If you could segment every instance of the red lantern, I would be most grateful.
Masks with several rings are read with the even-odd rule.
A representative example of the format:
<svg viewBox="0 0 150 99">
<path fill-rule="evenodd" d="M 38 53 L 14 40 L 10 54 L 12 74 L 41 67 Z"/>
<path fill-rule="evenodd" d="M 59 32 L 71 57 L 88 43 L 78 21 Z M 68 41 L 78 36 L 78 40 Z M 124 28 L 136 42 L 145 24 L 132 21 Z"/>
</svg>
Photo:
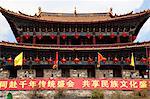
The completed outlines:
<svg viewBox="0 0 150 99">
<path fill-rule="evenodd" d="M 50 58 L 48 58 L 47 61 L 48 63 L 52 63 L 54 61 Z"/>
<path fill-rule="evenodd" d="M 132 37 L 133 42 L 136 38 L 136 36 L 132 36 Z"/>
<path fill-rule="evenodd" d="M 127 33 L 125 32 L 123 32 L 122 35 L 123 37 L 127 37 Z"/>
<path fill-rule="evenodd" d="M 33 60 L 37 63 L 41 62 L 39 61 L 41 60 L 37 57 Z"/>
<path fill-rule="evenodd" d="M 141 60 L 139 60 L 143 63 L 146 63 L 147 59 L 146 61 L 146 58 L 141 58 Z"/>
<path fill-rule="evenodd" d="M 115 36 L 114 32 L 113 34 L 112 32 L 110 35 L 110 38 L 114 38 Z"/>
<path fill-rule="evenodd" d="M 23 63 L 26 63 L 27 61 L 25 57 L 23 59 Z"/>
<path fill-rule="evenodd" d="M 103 38 L 103 34 L 100 34 L 99 37 L 99 39 L 102 39 Z"/>
<path fill-rule="evenodd" d="M 51 39 L 54 39 L 56 37 L 54 36 L 56 35 L 52 34 L 50 35 Z"/>
<path fill-rule="evenodd" d="M 117 63 L 119 60 L 115 57 L 113 61 L 115 63 Z"/>
<path fill-rule="evenodd" d="M 92 63 L 93 61 L 94 60 L 90 57 L 88 57 L 88 63 Z"/>
<path fill-rule="evenodd" d="M 74 60 L 74 61 L 76 64 L 80 62 L 80 60 L 76 57 Z"/>
<path fill-rule="evenodd" d="M 76 32 L 74 36 L 77 40 L 78 39 L 80 35 L 77 33 Z"/>
<path fill-rule="evenodd" d="M 91 38 L 91 34 L 86 34 L 86 36 L 89 40 Z"/>
<path fill-rule="evenodd" d="M 41 35 L 43 34 L 38 34 L 37 37 L 40 41 L 41 40 L 43 36 Z"/>
<path fill-rule="evenodd" d="M 18 37 L 16 39 L 18 43 L 20 41 L 20 37 Z"/>
<path fill-rule="evenodd" d="M 67 38 L 66 34 L 62 34 L 62 39 L 66 39 Z"/>
<path fill-rule="evenodd" d="M 7 59 L 7 62 L 10 63 L 13 61 L 11 57 Z"/>
<path fill-rule="evenodd" d="M 131 61 L 129 57 L 127 58 L 125 58 L 125 62 L 128 63 L 132 62 Z"/>
<path fill-rule="evenodd" d="M 61 60 L 61 61 L 63 64 L 66 63 L 67 60 L 63 57 Z"/>
<path fill-rule="evenodd" d="M 30 37 L 30 35 L 28 33 L 24 35 L 25 39 L 29 39 Z"/>
</svg>

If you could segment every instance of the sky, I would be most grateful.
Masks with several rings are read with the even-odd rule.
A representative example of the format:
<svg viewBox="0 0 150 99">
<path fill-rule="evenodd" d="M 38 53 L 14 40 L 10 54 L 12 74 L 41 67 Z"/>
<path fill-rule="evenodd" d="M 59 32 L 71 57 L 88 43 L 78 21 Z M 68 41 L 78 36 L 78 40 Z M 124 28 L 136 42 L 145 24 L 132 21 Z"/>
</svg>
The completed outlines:
<svg viewBox="0 0 150 99">
<path fill-rule="evenodd" d="M 38 12 L 38 7 L 41 7 L 43 12 L 55 12 L 68 13 L 72 13 L 74 12 L 74 8 L 76 5 L 77 13 L 95 13 L 108 12 L 110 8 L 113 8 L 113 14 L 115 14 L 115 13 L 119 15 L 128 13 L 132 11 L 135 13 L 135 12 L 139 12 L 145 10 L 150 9 L 150 0 L 0 0 L 0 6 L 6 9 L 8 9 L 15 12 L 21 11 L 22 12 L 29 15 L 33 15 Z M 3 41 L 16 42 L 15 38 L 8 23 L 1 13 L 0 14 L 0 41 Z M 150 29 L 150 18 L 149 18 L 140 31 L 138 36 L 135 42 L 139 42 L 150 41 L 150 35 L 149 37 Z"/>
</svg>

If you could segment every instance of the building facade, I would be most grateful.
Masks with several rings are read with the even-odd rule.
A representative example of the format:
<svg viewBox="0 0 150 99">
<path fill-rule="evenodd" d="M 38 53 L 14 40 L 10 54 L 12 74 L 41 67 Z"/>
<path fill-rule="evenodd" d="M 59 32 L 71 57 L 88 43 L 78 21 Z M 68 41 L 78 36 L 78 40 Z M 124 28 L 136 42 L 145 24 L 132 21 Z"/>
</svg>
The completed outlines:
<svg viewBox="0 0 150 99">
<path fill-rule="evenodd" d="M 131 12 L 127 14 L 118 16 L 112 14 L 112 8 L 109 12 L 103 13 L 77 13 L 76 10 L 72 13 L 54 13 L 42 12 L 40 7 L 38 13 L 33 16 L 27 15 L 21 12 L 17 13 L 7 10 L 3 8 L 0 8 L 0 11 L 7 20 L 15 36 L 18 43 L 0 42 L 0 57 L 2 72 L 0 73 L 2 78 L 16 78 L 16 77 L 20 78 L 29 77 L 33 78 L 38 77 L 70 77 L 89 78 L 93 77 L 100 78 L 106 77 L 107 78 L 117 77 L 130 78 L 133 76 L 136 78 L 149 78 L 150 47 L 150 42 L 137 43 L 133 43 L 137 36 L 141 28 L 146 21 L 150 15 L 150 10 L 145 11 L 137 13 L 133 13 Z M 20 52 L 24 53 L 23 63 L 23 67 L 14 67 L 14 59 Z M 131 53 L 134 53 L 135 61 L 135 67 L 130 66 Z M 58 68 L 53 70 L 54 61 L 56 57 L 56 53 L 58 53 Z M 103 57 L 107 58 L 100 62 L 100 66 L 98 66 L 98 51 Z"/>
</svg>

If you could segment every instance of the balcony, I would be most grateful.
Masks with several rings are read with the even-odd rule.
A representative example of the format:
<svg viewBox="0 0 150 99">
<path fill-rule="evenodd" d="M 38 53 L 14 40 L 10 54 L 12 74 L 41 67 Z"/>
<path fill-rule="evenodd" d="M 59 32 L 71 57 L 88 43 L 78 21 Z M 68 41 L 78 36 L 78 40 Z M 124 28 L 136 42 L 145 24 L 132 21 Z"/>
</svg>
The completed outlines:
<svg viewBox="0 0 150 99">
<path fill-rule="evenodd" d="M 74 65 L 78 66 L 78 65 L 82 66 L 91 65 L 89 66 L 93 65 L 93 66 L 97 65 L 97 60 L 96 61 L 94 60 L 90 62 L 89 61 L 81 60 L 78 62 L 73 61 L 75 60 L 67 60 L 66 62 L 58 61 L 58 65 L 66 65 L 64 66 Z M 41 60 L 38 62 L 36 62 L 32 60 L 25 60 L 27 61 L 22 64 L 26 66 L 32 66 L 30 65 L 37 66 L 42 65 L 42 66 L 46 65 L 53 66 L 54 65 L 54 61 L 50 62 L 49 62 L 45 60 L 46 61 Z M 105 66 L 113 65 L 113 66 L 115 65 L 118 66 L 116 65 L 121 66 L 119 65 L 123 66 L 130 65 L 130 62 L 121 61 L 115 62 L 112 60 L 107 60 L 104 62 L 102 61 L 101 60 L 100 65 Z M 1 67 L 2 66 L 13 66 L 14 62 L 12 60 L 11 62 L 5 61 L 0 60 Z M 138 60 L 136 62 L 135 60 L 135 65 L 142 65 L 140 66 L 144 65 L 147 66 L 150 64 L 147 62 L 142 62 Z M 96 59 L 98 58 L 94 58 Z"/>
</svg>

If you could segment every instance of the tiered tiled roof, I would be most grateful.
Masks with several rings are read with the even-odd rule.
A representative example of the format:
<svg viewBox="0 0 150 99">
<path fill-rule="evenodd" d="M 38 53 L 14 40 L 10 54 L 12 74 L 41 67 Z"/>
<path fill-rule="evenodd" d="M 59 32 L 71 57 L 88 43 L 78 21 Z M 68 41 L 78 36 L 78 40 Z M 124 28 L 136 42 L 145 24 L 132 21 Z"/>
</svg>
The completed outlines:
<svg viewBox="0 0 150 99">
<path fill-rule="evenodd" d="M 79 13 L 81 14 L 75 13 L 77 14 L 73 13 L 52 13 L 44 12 L 40 12 L 39 15 L 30 16 L 20 12 L 18 13 L 13 12 L 5 9 L 1 7 L 0 8 L 0 12 L 3 14 L 7 14 L 17 17 L 30 20 L 40 21 L 45 22 L 45 21 L 52 22 L 99 22 L 110 21 L 117 20 L 128 19 L 132 19 L 132 18 L 148 14 L 149 16 L 150 14 L 150 10 L 148 10 L 138 13 L 134 13 L 134 14 L 131 12 L 127 14 L 123 15 L 114 15 L 113 17 L 112 12 L 102 13 Z"/>
</svg>

